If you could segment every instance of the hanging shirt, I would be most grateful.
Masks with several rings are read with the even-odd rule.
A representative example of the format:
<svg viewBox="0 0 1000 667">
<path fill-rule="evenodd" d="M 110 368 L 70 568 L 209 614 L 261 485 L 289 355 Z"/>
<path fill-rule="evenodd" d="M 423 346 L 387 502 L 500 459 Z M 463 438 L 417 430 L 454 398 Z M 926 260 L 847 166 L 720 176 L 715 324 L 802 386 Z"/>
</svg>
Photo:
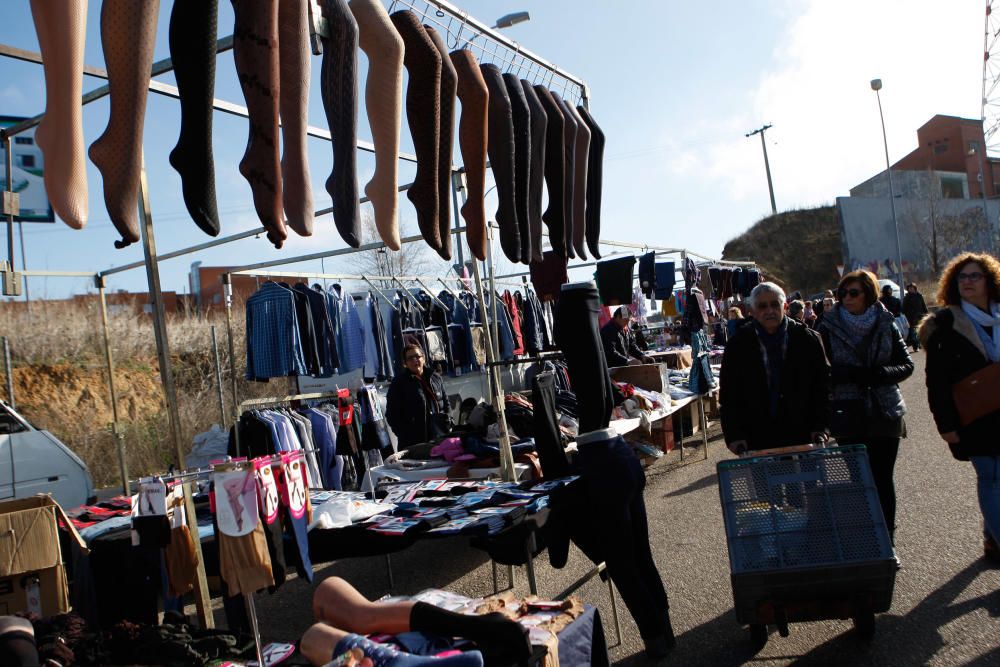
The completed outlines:
<svg viewBox="0 0 1000 667">
<path fill-rule="evenodd" d="M 352 297 L 348 294 L 344 293 L 339 285 L 332 285 L 329 292 L 333 298 L 333 304 L 338 311 L 340 323 L 340 344 L 338 348 L 344 350 L 340 356 L 340 373 L 344 374 L 363 367 L 365 362 L 365 354 L 364 331 Z"/>
<path fill-rule="evenodd" d="M 264 380 L 274 377 L 293 375 L 305 375 L 307 370 L 302 348 L 293 293 L 273 282 L 267 282 L 246 301 L 247 370 L 246 380 Z"/>
</svg>

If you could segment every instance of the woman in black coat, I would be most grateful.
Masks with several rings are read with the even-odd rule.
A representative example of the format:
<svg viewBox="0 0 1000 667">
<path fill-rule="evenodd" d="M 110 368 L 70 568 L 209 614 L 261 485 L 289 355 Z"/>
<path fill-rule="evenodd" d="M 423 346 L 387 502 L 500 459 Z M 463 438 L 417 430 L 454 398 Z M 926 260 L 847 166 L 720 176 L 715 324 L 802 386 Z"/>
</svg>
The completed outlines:
<svg viewBox="0 0 1000 667">
<path fill-rule="evenodd" d="M 966 253 L 953 259 L 942 275 L 937 298 L 945 307 L 922 321 L 918 334 L 927 354 L 926 379 L 929 403 L 939 432 L 957 460 L 971 461 L 978 477 L 978 497 L 984 520 L 984 555 L 995 562 L 1000 561 L 1000 408 L 964 425 L 960 415 L 962 406 L 956 404 L 953 394 L 954 384 L 1000 361 L 1000 261 L 987 254 Z M 980 391 L 986 396 L 997 397 L 1000 387 L 983 380 Z"/>
<path fill-rule="evenodd" d="M 405 368 L 392 381 L 387 394 L 386 418 L 397 438 L 398 448 L 402 449 L 418 443 L 428 442 L 446 433 L 450 426 L 450 405 L 441 376 L 424 364 L 423 349 L 419 344 L 408 344 L 401 350 Z"/>
<path fill-rule="evenodd" d="M 854 271 L 844 276 L 838 288 L 839 303 L 825 313 L 822 322 L 818 325 L 831 366 L 831 431 L 840 444 L 864 444 L 867 449 L 874 481 L 890 536 L 895 534 L 896 499 L 893 476 L 900 438 L 907 434 L 903 419 L 906 409 L 898 384 L 913 374 L 914 366 L 894 319 L 878 299 L 878 284 L 874 275 L 866 271 Z"/>
</svg>

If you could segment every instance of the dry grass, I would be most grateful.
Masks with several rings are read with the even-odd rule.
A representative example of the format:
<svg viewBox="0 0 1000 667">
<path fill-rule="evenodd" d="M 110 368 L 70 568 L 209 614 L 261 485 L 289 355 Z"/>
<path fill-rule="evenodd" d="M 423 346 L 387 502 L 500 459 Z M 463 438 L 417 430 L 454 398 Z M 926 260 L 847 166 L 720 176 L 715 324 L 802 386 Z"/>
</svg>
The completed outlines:
<svg viewBox="0 0 1000 667">
<path fill-rule="evenodd" d="M 116 484 L 120 479 L 117 450 L 112 430 L 113 415 L 106 370 L 100 312 L 96 305 L 34 302 L 31 314 L 20 308 L 0 308 L 0 334 L 9 338 L 14 370 L 15 395 L 19 411 L 40 428 L 50 430 L 87 461 L 97 486 Z M 120 313 L 109 316 L 110 341 L 114 360 L 119 428 L 123 434 L 130 477 L 162 471 L 176 461 L 160 377 L 152 319 L 144 314 Z M 194 435 L 221 421 L 210 328 L 215 325 L 222 370 L 222 383 L 227 419 L 231 424 L 233 411 L 230 366 L 224 312 L 206 316 L 169 314 L 167 324 L 171 363 L 178 401 L 181 447 L 188 452 Z M 237 315 L 232 323 L 239 399 L 285 393 L 288 385 L 278 379 L 269 383 L 245 383 L 245 336 L 243 315 Z M 6 398 L 6 376 L 2 374 L 3 394 Z M 233 314 L 243 314 L 242 305 L 236 306 Z"/>
</svg>

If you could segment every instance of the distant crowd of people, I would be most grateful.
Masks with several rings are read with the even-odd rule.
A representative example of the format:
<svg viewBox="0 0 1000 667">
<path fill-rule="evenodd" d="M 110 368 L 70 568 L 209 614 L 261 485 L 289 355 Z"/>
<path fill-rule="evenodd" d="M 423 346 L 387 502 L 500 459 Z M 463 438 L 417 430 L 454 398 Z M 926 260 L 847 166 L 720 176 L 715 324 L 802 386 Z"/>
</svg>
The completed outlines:
<svg viewBox="0 0 1000 667">
<path fill-rule="evenodd" d="M 771 282 L 760 283 L 749 296 L 749 318 L 737 307 L 730 308 L 720 382 L 721 422 L 727 446 L 736 454 L 812 443 L 865 444 L 889 536 L 894 539 L 896 526 L 896 498 L 893 475 L 901 438 L 907 437 L 906 405 L 898 385 L 915 372 L 910 350 L 925 349 L 928 400 L 939 434 L 957 460 L 970 461 L 977 475 L 977 492 L 984 525 L 984 556 L 1000 564 L 1000 320 L 1000 262 L 989 254 L 965 253 L 951 260 L 940 278 L 936 296 L 938 309 L 932 314 L 915 284 L 908 284 L 904 298 L 895 297 L 891 284 L 880 288 L 876 276 L 866 270 L 849 272 L 820 300 L 788 299 L 781 287 Z"/>
</svg>

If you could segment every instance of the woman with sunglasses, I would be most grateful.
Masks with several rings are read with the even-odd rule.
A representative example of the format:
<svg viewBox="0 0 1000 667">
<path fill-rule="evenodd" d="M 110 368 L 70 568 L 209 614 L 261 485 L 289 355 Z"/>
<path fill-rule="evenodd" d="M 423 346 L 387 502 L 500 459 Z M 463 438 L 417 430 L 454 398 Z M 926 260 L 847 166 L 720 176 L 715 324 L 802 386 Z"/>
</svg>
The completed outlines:
<svg viewBox="0 0 1000 667">
<path fill-rule="evenodd" d="M 943 307 L 934 314 L 924 318 L 919 328 L 919 337 L 927 355 L 926 378 L 929 403 L 939 432 L 956 459 L 971 461 L 978 477 L 978 497 L 984 520 L 984 555 L 993 562 L 1000 562 L 1000 413 L 1000 384 L 990 372 L 998 369 L 993 365 L 1000 362 L 1000 261 L 987 254 L 964 253 L 951 261 L 942 274 L 936 299 Z M 975 374 L 980 374 L 975 391 L 979 405 L 973 406 L 969 400 L 955 401 L 955 386 Z M 978 408 L 974 414 L 969 414 L 972 407 Z"/>
<path fill-rule="evenodd" d="M 893 475 L 900 439 L 907 434 L 903 419 L 906 409 L 898 384 L 913 374 L 914 366 L 893 317 L 879 300 L 878 281 L 869 271 L 854 271 L 843 276 L 837 291 L 839 301 L 824 317 L 818 328 L 822 336 L 831 368 L 831 431 L 840 444 L 864 444 L 867 449 L 874 481 L 890 536 L 895 534 L 896 500 Z"/>
<path fill-rule="evenodd" d="M 450 403 L 445 390 L 442 377 L 430 367 L 425 365 L 423 348 L 419 344 L 411 343 L 405 345 L 402 352 L 404 367 L 393 380 L 387 392 L 386 418 L 397 438 L 398 449 L 403 449 L 415 444 L 429 442 L 445 434 L 450 428 Z"/>
</svg>

